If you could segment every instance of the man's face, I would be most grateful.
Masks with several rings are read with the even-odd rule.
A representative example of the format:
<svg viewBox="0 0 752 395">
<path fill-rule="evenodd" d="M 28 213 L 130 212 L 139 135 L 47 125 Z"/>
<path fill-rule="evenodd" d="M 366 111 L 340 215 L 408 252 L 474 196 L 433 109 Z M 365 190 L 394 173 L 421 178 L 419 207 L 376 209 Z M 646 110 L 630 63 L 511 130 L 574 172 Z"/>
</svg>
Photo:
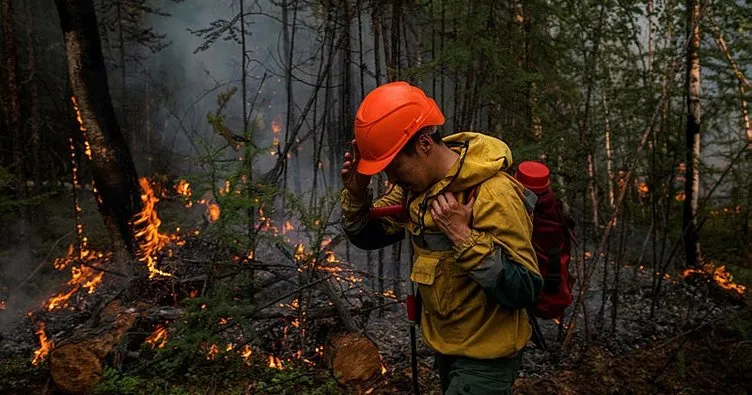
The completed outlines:
<svg viewBox="0 0 752 395">
<path fill-rule="evenodd" d="M 430 168 L 431 164 L 429 158 L 430 148 L 427 150 L 421 145 L 428 142 L 418 141 L 414 152 L 408 153 L 404 151 L 400 152 L 385 169 L 386 174 L 390 183 L 398 185 L 404 189 L 410 190 L 415 193 L 421 193 L 428 189 L 433 183 L 430 173 Z M 420 140 L 426 139 L 431 140 L 428 136 L 422 136 Z"/>
</svg>

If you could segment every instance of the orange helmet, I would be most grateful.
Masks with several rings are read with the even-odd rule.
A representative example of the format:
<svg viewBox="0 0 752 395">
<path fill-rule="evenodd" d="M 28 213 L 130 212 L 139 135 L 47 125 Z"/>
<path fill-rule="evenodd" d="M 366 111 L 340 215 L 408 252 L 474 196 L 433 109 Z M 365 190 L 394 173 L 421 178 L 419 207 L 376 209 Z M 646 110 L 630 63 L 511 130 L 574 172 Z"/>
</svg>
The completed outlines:
<svg viewBox="0 0 752 395">
<path fill-rule="evenodd" d="M 355 119 L 355 137 L 361 158 L 358 164 L 357 172 L 371 176 L 385 169 L 411 137 L 418 131 L 427 126 L 436 126 L 444 124 L 445 118 L 433 99 L 429 98 L 422 90 L 403 81 L 399 81 L 382 85 L 373 90 L 366 96 L 358 109 Z"/>
</svg>

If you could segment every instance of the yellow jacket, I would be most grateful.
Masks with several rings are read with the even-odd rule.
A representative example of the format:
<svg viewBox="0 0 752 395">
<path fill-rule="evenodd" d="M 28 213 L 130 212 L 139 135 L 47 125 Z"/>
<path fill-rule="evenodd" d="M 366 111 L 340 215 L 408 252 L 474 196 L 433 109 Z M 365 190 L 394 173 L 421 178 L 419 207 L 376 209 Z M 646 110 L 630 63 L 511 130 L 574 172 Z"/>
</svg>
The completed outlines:
<svg viewBox="0 0 752 395">
<path fill-rule="evenodd" d="M 512 163 L 511 151 L 502 141 L 482 134 L 466 132 L 444 137 L 445 143 L 461 155 L 445 177 L 422 194 L 408 197 L 410 221 L 406 225 L 389 218 L 369 219 L 367 215 L 370 201 L 355 201 L 345 189 L 342 194 L 343 223 L 346 233 L 356 246 L 369 249 L 382 247 L 402 239 L 404 226 L 409 231 L 414 250 L 411 280 L 418 284 L 423 303 L 421 322 L 422 334 L 427 345 L 438 353 L 484 359 L 511 356 L 524 347 L 530 337 L 531 331 L 524 308 L 533 304 L 542 283 L 531 241 L 532 223 L 529 212 L 534 204 L 533 195 L 505 171 Z M 471 224 L 472 236 L 461 245 L 454 246 L 433 221 L 428 209 L 435 197 L 447 191 L 453 192 L 460 201 L 465 201 L 467 192 L 477 189 Z M 404 201 L 405 193 L 401 188 L 396 187 L 372 204 L 377 207 L 398 204 Z"/>
</svg>

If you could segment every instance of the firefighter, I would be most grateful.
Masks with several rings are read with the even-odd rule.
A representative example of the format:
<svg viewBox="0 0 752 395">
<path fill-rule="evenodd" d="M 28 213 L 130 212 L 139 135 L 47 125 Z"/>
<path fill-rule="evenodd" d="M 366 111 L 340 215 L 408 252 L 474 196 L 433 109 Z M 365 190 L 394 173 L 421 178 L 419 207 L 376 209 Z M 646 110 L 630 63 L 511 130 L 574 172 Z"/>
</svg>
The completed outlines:
<svg viewBox="0 0 752 395">
<path fill-rule="evenodd" d="M 465 132 L 442 137 L 437 128 L 444 124 L 445 118 L 435 102 L 420 89 L 405 82 L 393 82 L 377 87 L 365 97 L 357 111 L 351 152 L 345 153 L 341 173 L 344 187 L 341 196 L 344 230 L 351 242 L 360 249 L 378 249 L 402 240 L 407 229 L 413 249 L 410 279 L 417 285 L 421 301 L 420 324 L 423 341 L 435 352 L 435 364 L 439 371 L 443 393 L 499 394 L 510 393 L 519 368 L 522 352 L 531 335 L 525 308 L 533 305 L 542 285 L 531 240 L 532 226 L 530 213 L 536 202 L 522 185 L 505 171 L 512 165 L 512 154 L 508 146 L 498 139 L 478 133 Z M 373 201 L 373 193 L 369 185 L 372 176 L 383 171 L 391 185 L 385 195 Z M 404 218 L 369 216 L 370 209 L 400 204 L 407 206 Z"/>
</svg>

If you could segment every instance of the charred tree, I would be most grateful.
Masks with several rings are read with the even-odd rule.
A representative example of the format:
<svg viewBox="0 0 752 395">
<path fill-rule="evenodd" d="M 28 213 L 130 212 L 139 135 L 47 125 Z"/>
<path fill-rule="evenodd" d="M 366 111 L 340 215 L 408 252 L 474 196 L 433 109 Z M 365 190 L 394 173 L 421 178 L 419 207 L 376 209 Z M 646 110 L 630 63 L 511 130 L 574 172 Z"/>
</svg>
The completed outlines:
<svg viewBox="0 0 752 395">
<path fill-rule="evenodd" d="M 130 220 L 141 210 L 140 190 L 134 163 L 118 124 L 109 91 L 106 70 L 101 47 L 93 1 L 55 0 L 63 32 L 68 72 L 71 86 L 80 115 L 82 132 L 90 147 L 89 158 L 100 212 L 104 219 L 116 252 L 127 252 L 131 257 L 135 256 L 136 245 Z"/>
<path fill-rule="evenodd" d="M 687 35 L 689 42 L 686 61 L 686 78 L 687 118 L 685 136 L 685 167 L 686 171 L 683 208 L 684 245 L 687 267 L 696 267 L 701 261 L 699 238 L 696 218 L 699 199 L 699 172 L 701 133 L 701 104 L 700 100 L 701 68 L 699 54 L 699 49 L 701 40 L 699 23 L 700 13 L 700 0 L 687 0 Z"/>
</svg>

